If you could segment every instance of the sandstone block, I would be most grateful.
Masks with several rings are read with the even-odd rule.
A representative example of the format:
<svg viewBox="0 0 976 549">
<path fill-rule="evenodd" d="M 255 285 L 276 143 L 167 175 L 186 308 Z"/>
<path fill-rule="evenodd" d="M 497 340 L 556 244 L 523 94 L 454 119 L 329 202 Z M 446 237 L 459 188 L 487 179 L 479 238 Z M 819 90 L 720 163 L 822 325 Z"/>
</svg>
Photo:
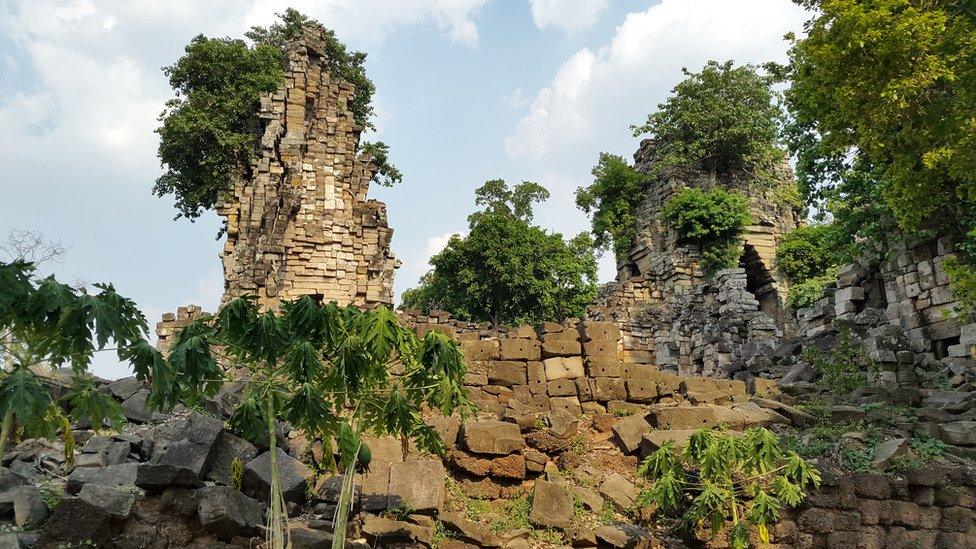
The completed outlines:
<svg viewBox="0 0 976 549">
<path fill-rule="evenodd" d="M 504 360 L 522 360 L 537 361 L 541 359 L 541 352 L 538 340 L 532 339 L 519 339 L 509 338 L 500 340 L 500 358 Z"/>
<path fill-rule="evenodd" d="M 496 339 L 486 339 L 482 340 L 463 340 L 459 343 L 464 356 L 467 361 L 483 361 L 494 360 L 499 357 L 499 341 Z"/>
<path fill-rule="evenodd" d="M 619 327 L 613 322 L 588 322 L 582 323 L 582 334 L 585 341 L 598 340 L 610 340 L 617 341 L 620 337 Z"/>
<path fill-rule="evenodd" d="M 632 453 L 637 450 L 641 442 L 642 437 L 652 431 L 652 427 L 642 415 L 634 415 L 633 416 L 625 417 L 616 421 L 612 428 L 615 441 L 624 453 Z"/>
<path fill-rule="evenodd" d="M 614 357 L 618 356 L 618 340 L 593 340 L 584 342 L 583 347 L 583 354 L 588 357 L 601 356 Z"/>
<path fill-rule="evenodd" d="M 529 516 L 529 521 L 536 526 L 566 529 L 571 526 L 573 515 L 573 498 L 567 487 L 561 484 L 543 480 L 538 480 L 535 485 L 532 501 L 532 506 Z"/>
<path fill-rule="evenodd" d="M 567 378 L 573 378 L 582 377 L 584 373 L 583 361 L 581 357 L 554 357 L 543 361 L 546 377 L 549 381 Z"/>
<path fill-rule="evenodd" d="M 389 490 L 391 507 L 396 507 L 398 503 L 422 513 L 427 512 L 439 512 L 444 502 L 446 471 L 442 463 L 439 459 L 427 460 L 395 462 L 390 465 L 390 479 Z"/>
<path fill-rule="evenodd" d="M 596 377 L 591 379 L 590 387 L 592 387 L 593 399 L 597 401 L 604 402 L 615 400 L 624 400 L 628 397 L 623 379 L 618 378 L 602 377 Z"/>
<path fill-rule="evenodd" d="M 527 383 L 527 368 L 525 362 L 515 361 L 493 361 L 489 363 L 489 371 L 488 378 L 490 383 L 504 386 L 523 385 Z"/>
<path fill-rule="evenodd" d="M 589 357 L 586 362 L 587 375 L 591 377 L 619 377 L 621 374 L 621 362 L 617 357 L 602 356 L 597 357 Z"/>
<path fill-rule="evenodd" d="M 558 380 L 549 381 L 547 385 L 547 393 L 550 397 L 557 396 L 577 396 L 577 387 L 575 381 L 572 379 L 556 379 Z"/>
<path fill-rule="evenodd" d="M 526 445 L 519 428 L 516 424 L 497 421 L 476 421 L 463 424 L 463 438 L 467 449 L 475 453 L 499 455 L 506 455 L 519 450 Z"/>
</svg>

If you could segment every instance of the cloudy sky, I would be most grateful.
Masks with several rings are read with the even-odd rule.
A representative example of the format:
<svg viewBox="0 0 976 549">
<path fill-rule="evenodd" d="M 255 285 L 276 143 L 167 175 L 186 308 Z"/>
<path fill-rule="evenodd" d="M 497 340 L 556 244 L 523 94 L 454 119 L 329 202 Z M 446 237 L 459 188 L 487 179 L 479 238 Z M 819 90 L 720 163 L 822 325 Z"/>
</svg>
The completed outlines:
<svg viewBox="0 0 976 549">
<path fill-rule="evenodd" d="M 373 196 L 387 202 L 396 256 L 404 262 L 396 277 L 397 296 L 427 270 L 427 259 L 444 245 L 452 233 L 465 230 L 475 188 L 488 179 L 535 180 L 549 188 L 553 197 L 536 211 L 538 223 L 569 236 L 587 228 L 587 219 L 574 207 L 573 190 L 589 182 L 591 169 L 601 150 L 630 156 L 638 145 L 628 126 L 643 121 L 680 78 L 682 66 L 697 70 L 709 59 L 754 63 L 785 59 L 784 33 L 800 30 L 806 14 L 789 0 L 300 0 L 285 2 L 272 0 L 0 0 L 0 237 L 14 229 L 38 231 L 68 248 L 63 262 L 49 267 L 66 278 L 114 282 L 122 293 L 135 299 L 152 321 L 182 304 L 197 303 L 213 309 L 222 290 L 215 214 L 195 221 L 177 220 L 171 199 L 151 196 L 150 188 L 161 170 L 155 155 L 157 117 L 171 92 L 160 68 L 173 62 L 193 35 L 240 36 L 249 26 L 268 24 L 289 5 L 327 24 L 351 47 L 368 52 L 367 70 L 377 86 L 378 137 L 390 145 L 393 161 L 406 176 L 398 188 L 373 190 Z M 95 373 L 117 378 L 125 372 L 110 360 L 100 360 Z M 601 278 L 613 278 L 611 261 L 601 260 Z"/>
</svg>

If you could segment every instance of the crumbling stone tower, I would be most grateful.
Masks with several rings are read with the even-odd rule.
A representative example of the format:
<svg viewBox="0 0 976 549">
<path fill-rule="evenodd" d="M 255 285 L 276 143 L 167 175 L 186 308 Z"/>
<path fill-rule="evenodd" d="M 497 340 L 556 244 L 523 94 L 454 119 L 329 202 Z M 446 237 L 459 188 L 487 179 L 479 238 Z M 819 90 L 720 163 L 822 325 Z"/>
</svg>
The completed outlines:
<svg viewBox="0 0 976 549">
<path fill-rule="evenodd" d="M 746 173 L 710 174 L 694 170 L 656 178 L 651 182 L 636 211 L 636 238 L 628 256 L 618 263 L 617 281 L 607 285 L 589 311 L 590 318 L 616 321 L 621 329 L 626 359 L 640 363 L 649 363 L 687 375 L 729 376 L 733 373 L 733 362 L 742 357 L 741 347 L 744 343 L 773 342 L 793 329 L 793 318 L 785 303 L 786 283 L 774 267 L 775 249 L 783 235 L 800 225 L 799 209 L 782 198 L 784 189 L 793 184 L 793 174 L 785 159 L 775 170 L 774 184 L 762 185 Z M 696 246 L 681 243 L 675 231 L 663 220 L 662 206 L 683 187 L 709 188 L 719 186 L 740 192 L 748 198 L 753 222 L 743 233 L 743 251 L 738 268 L 724 270 L 708 279 L 702 271 L 700 253 Z M 634 156 L 636 170 L 650 174 L 657 155 L 653 140 L 644 140 Z"/>
<path fill-rule="evenodd" d="M 260 111 L 260 148 L 248 171 L 234 182 L 232 194 L 217 210 L 226 220 L 227 239 L 222 255 L 225 283 L 223 302 L 242 295 L 257 295 L 261 307 L 273 307 L 281 300 L 310 294 L 322 300 L 367 307 L 379 304 L 391 304 L 394 270 L 400 265 L 389 250 L 393 231 L 387 224 L 386 204 L 366 198 L 375 167 L 367 156 L 357 154 L 362 130 L 348 107 L 355 88 L 329 73 L 321 28 L 307 27 L 303 37 L 288 46 L 283 85 L 276 92 L 262 97 Z"/>
</svg>

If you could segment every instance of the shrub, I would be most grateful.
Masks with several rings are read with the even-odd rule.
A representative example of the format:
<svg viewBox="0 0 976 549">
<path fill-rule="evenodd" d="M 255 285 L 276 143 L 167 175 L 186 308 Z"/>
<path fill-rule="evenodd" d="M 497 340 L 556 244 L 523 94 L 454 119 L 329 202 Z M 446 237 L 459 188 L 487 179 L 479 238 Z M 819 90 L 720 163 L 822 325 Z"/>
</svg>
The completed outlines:
<svg viewBox="0 0 976 549">
<path fill-rule="evenodd" d="M 607 153 L 601 153 L 598 164 L 592 169 L 593 183 L 587 187 L 579 187 L 576 192 L 576 205 L 587 214 L 592 214 L 592 232 L 597 248 L 604 250 L 612 247 L 617 261 L 625 259 L 633 246 L 636 229 L 635 208 L 643 197 L 649 177 L 637 171 L 622 157 Z"/>
<path fill-rule="evenodd" d="M 637 473 L 650 481 L 649 489 L 642 492 L 638 500 L 639 505 L 657 505 L 658 512 L 679 514 L 685 528 L 695 534 L 708 525 L 714 538 L 727 524 L 728 540 L 731 547 L 739 549 L 749 547 L 749 524 L 755 526 L 762 543 L 769 543 L 768 526 L 778 521 L 782 506 L 796 507 L 805 497 L 804 488 L 819 486 L 820 478 L 816 469 L 796 453 L 785 449 L 780 437 L 762 427 L 750 428 L 741 436 L 705 429 L 698 430 L 692 435 L 683 451 L 679 452 L 673 441 L 667 442 L 644 460 Z"/>
<path fill-rule="evenodd" d="M 809 347 L 804 350 L 804 356 L 810 363 L 812 367 L 823 375 L 823 383 L 835 394 L 846 394 L 864 385 L 867 381 L 866 372 L 877 373 L 878 366 L 868 357 L 863 347 L 853 342 L 850 329 L 842 328 L 839 332 L 840 339 L 836 346 L 829 355 L 813 347 Z"/>
<path fill-rule="evenodd" d="M 741 233 L 750 220 L 748 200 L 741 194 L 718 187 L 707 190 L 689 188 L 681 190 L 665 203 L 662 212 L 664 219 L 678 234 L 680 241 L 697 244 L 702 252 L 702 262 L 706 272 L 710 274 L 718 270 L 736 266 L 741 255 Z"/>
<path fill-rule="evenodd" d="M 802 282 L 812 278 L 825 275 L 829 270 L 839 264 L 842 260 L 839 251 L 839 244 L 835 228 L 829 224 L 819 224 L 796 228 L 785 236 L 778 246 L 775 255 L 776 267 L 792 282 Z"/>
<path fill-rule="evenodd" d="M 825 288 L 836 280 L 836 276 L 831 272 L 825 275 L 808 279 L 802 282 L 792 284 L 789 288 L 787 295 L 787 301 L 794 309 L 798 309 L 812 306 L 817 301 L 822 297 Z"/>
</svg>

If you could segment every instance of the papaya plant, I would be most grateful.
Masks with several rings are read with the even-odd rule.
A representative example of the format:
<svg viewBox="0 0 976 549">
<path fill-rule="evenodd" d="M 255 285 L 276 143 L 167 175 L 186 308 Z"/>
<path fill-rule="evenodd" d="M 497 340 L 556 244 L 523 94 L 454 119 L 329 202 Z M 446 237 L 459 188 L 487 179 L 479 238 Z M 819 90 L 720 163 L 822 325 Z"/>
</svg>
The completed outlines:
<svg viewBox="0 0 976 549">
<path fill-rule="evenodd" d="M 119 295 L 111 284 L 93 284 L 94 292 L 58 282 L 53 276 L 38 278 L 33 264 L 19 259 L 9 263 L 0 263 L 0 404 L 0 457 L 4 453 L 13 425 L 20 424 L 28 435 L 53 438 L 60 432 L 65 439 L 66 463 L 72 464 L 74 442 L 71 438 L 68 417 L 76 421 L 87 421 L 96 429 L 109 425 L 117 428 L 125 419 L 120 406 L 112 397 L 99 391 L 88 371 L 94 352 L 114 350 L 120 361 L 130 361 L 139 380 L 147 379 L 154 364 L 160 364 L 162 357 L 146 340 L 148 329 L 145 318 L 132 301 Z M 73 372 L 73 383 L 67 387 L 55 386 L 56 382 L 44 372 L 69 364 Z"/>
<path fill-rule="evenodd" d="M 806 496 L 804 489 L 820 486 L 819 471 L 795 452 L 786 450 L 779 437 L 765 428 L 754 427 L 739 435 L 719 430 L 700 429 L 692 435 L 683 450 L 679 451 L 673 441 L 668 441 L 644 460 L 637 473 L 650 481 L 649 488 L 641 492 L 637 503 L 642 506 L 656 506 L 658 512 L 677 516 L 684 530 L 696 533 L 708 526 L 713 537 L 726 527 L 729 545 L 734 549 L 744 549 L 750 546 L 749 525 L 755 526 L 760 542 L 769 543 L 769 526 L 778 521 L 783 506 L 796 507 Z"/>
<path fill-rule="evenodd" d="M 459 347 L 443 333 L 428 332 L 422 339 L 398 323 L 396 315 L 384 306 L 365 311 L 332 303 L 321 304 L 309 296 L 283 302 L 278 309 L 261 311 L 253 297 L 234 298 L 215 315 L 203 315 L 181 330 L 168 354 L 168 383 L 154 383 L 151 402 L 165 407 L 181 400 L 190 403 L 217 392 L 224 380 L 222 362 L 246 369 L 242 396 L 229 421 L 230 428 L 254 442 L 265 441 L 271 452 L 272 483 L 267 541 L 271 548 L 285 547 L 288 539 L 284 502 L 280 490 L 276 449 L 277 423 L 283 419 L 323 444 L 325 459 L 330 460 L 338 450 L 339 464 L 345 471 L 342 493 L 334 522 L 334 547 L 343 547 L 357 462 L 369 461 L 371 453 L 363 439 L 368 436 L 392 435 L 401 437 L 405 448 L 411 440 L 422 450 L 443 455 L 445 447 L 436 431 L 423 420 L 422 411 L 428 407 L 448 416 L 456 411 L 466 416 L 473 408 L 461 386 L 466 372 Z"/>
</svg>

